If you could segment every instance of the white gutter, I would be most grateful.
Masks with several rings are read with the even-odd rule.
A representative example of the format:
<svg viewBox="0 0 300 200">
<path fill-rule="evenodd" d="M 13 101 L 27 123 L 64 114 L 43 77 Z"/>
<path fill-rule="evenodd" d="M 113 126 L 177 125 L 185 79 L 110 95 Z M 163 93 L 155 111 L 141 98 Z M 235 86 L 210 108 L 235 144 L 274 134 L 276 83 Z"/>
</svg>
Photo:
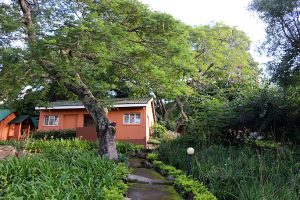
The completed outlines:
<svg viewBox="0 0 300 200">
<path fill-rule="evenodd" d="M 115 105 L 111 106 L 113 107 L 144 107 L 148 105 L 146 104 L 117 104 Z"/>
<path fill-rule="evenodd" d="M 83 109 L 86 107 L 82 106 L 56 106 L 52 107 L 35 107 L 35 110 L 53 110 L 70 109 Z M 125 107 L 144 107 L 148 105 L 146 104 L 115 104 L 117 105 L 112 105 L 112 107 L 120 108 Z"/>
<path fill-rule="evenodd" d="M 35 107 L 35 110 L 50 110 L 65 109 L 83 109 L 86 107 L 82 106 L 56 106 L 52 107 Z"/>
</svg>

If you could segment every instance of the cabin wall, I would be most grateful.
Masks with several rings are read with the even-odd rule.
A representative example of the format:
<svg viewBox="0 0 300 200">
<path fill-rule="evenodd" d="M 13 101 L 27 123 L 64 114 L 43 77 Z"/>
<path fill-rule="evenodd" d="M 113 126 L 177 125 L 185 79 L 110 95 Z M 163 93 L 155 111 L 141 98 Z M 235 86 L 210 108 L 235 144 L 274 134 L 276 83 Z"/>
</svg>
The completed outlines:
<svg viewBox="0 0 300 200">
<path fill-rule="evenodd" d="M 116 108 L 109 111 L 108 116 L 109 120 L 116 123 L 116 140 L 121 141 L 133 142 L 131 143 L 146 145 L 146 142 L 149 137 L 149 125 L 152 124 L 153 119 L 147 120 L 147 116 L 152 115 L 146 112 L 151 111 L 145 107 L 139 107 L 137 108 Z M 77 137 L 89 140 L 97 140 L 95 126 L 84 127 L 84 115 L 89 115 L 85 109 L 75 109 L 73 110 L 53 110 L 49 111 L 45 110 L 40 111 L 39 130 L 45 131 L 49 130 L 72 129 L 77 129 Z M 140 114 L 141 120 L 140 124 L 124 124 L 124 114 Z M 59 117 L 59 121 L 57 126 L 48 126 L 44 125 L 44 118 L 48 115 L 54 115 Z"/>
<path fill-rule="evenodd" d="M 9 139 L 19 140 L 21 136 L 21 126 L 22 128 L 21 123 L 18 123 L 16 124 L 15 125 L 14 131 L 12 135 L 9 135 Z"/>
<path fill-rule="evenodd" d="M 3 120 L 0 123 L 0 140 L 7 140 L 9 135 L 13 135 L 14 134 L 14 130 L 15 126 L 12 124 L 13 125 L 7 124 L 11 121 L 16 117 L 16 114 L 14 113 L 12 113 Z"/>
<path fill-rule="evenodd" d="M 82 109 L 73 109 L 71 110 L 44 110 L 40 111 L 39 125 L 38 128 L 39 131 L 62 130 L 60 129 L 75 129 L 78 127 L 83 127 L 84 123 L 84 114 L 88 114 L 86 110 Z M 45 115 L 46 116 L 58 116 L 58 125 L 54 126 L 49 126 L 44 124 Z"/>
<path fill-rule="evenodd" d="M 141 144 L 146 145 L 146 139 L 147 141 L 146 134 L 146 107 L 141 107 L 139 108 L 122 108 L 111 110 L 108 114 L 108 118 L 109 118 L 111 122 L 115 122 L 116 124 L 116 139 L 119 141 L 128 141 L 137 144 Z M 140 124 L 124 124 L 124 115 L 126 114 L 140 114 L 141 121 Z"/>
</svg>

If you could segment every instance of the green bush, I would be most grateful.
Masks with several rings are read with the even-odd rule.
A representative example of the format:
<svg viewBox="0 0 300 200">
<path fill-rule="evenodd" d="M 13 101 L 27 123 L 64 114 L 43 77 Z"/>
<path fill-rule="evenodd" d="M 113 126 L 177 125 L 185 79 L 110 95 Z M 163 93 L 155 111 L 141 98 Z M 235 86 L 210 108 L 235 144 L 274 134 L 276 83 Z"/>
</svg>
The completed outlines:
<svg viewBox="0 0 300 200">
<path fill-rule="evenodd" d="M 185 175 L 179 175 L 175 180 L 174 184 L 182 193 L 181 195 L 185 198 L 187 198 L 192 195 L 196 200 L 205 200 L 203 199 L 210 200 L 217 200 L 217 198 L 211 193 L 208 190 L 203 184 L 196 180 L 190 178 Z"/>
<path fill-rule="evenodd" d="M 87 141 L 78 139 L 77 138 L 73 140 L 66 140 L 62 139 L 58 140 L 37 140 L 31 139 L 26 142 L 24 146 L 25 150 L 26 150 L 30 152 L 38 153 L 51 151 L 58 150 L 56 151 L 75 150 L 82 150 L 89 151 L 95 149 L 97 149 L 97 143 Z"/>
<path fill-rule="evenodd" d="M 153 130 L 153 136 L 156 138 L 162 138 L 166 135 L 167 131 L 168 130 L 164 127 L 166 126 L 161 125 L 156 123 L 155 125 L 154 123 Z"/>
<path fill-rule="evenodd" d="M 158 159 L 158 155 L 154 153 L 148 153 L 147 155 L 147 159 L 151 161 L 154 161 Z"/>
<path fill-rule="evenodd" d="M 99 146 L 97 142 L 93 142 L 84 140 L 81 140 L 77 138 L 76 138 L 72 140 L 66 140 L 62 139 L 58 140 L 34 140 L 32 139 L 27 141 L 24 145 L 24 149 L 28 150 L 30 152 L 40 153 L 41 152 L 56 150 L 88 150 L 86 151 L 93 150 L 97 150 Z M 129 143 L 119 142 L 117 142 L 117 150 L 119 154 L 130 155 L 138 153 L 144 149 L 144 145 L 137 145 Z"/>
<path fill-rule="evenodd" d="M 216 200 L 217 198 L 210 192 L 208 190 L 203 184 L 196 180 L 195 180 L 191 177 L 187 177 L 183 171 L 179 170 L 172 166 L 166 165 L 161 161 L 157 160 L 158 159 L 158 155 L 153 153 L 147 155 L 147 159 L 153 162 L 153 166 L 164 175 L 172 176 L 175 179 L 174 184 L 175 188 L 179 191 L 182 197 L 186 199 L 190 199 L 192 198 L 196 200 Z"/>
<path fill-rule="evenodd" d="M 97 151 L 99 144 L 96 142 L 78 139 L 79 138 L 76 138 L 71 140 L 67 139 L 56 139 L 48 140 L 30 139 L 26 141 L 0 141 L 0 145 L 10 145 L 14 146 L 18 150 L 23 149 L 33 153 L 41 153 L 46 151 L 61 150 L 84 150 L 88 151 L 93 150 Z M 123 154 L 124 156 L 128 156 L 139 153 L 140 152 L 144 150 L 144 145 L 138 145 L 130 143 L 121 142 L 117 142 L 117 150 L 119 154 Z"/>
<path fill-rule="evenodd" d="M 138 153 L 142 151 L 143 149 L 144 151 L 144 145 L 138 145 L 130 143 L 124 142 L 117 142 L 117 149 L 118 153 L 129 155 L 137 154 Z"/>
<path fill-rule="evenodd" d="M 38 131 L 34 132 L 29 136 L 33 139 L 45 139 L 43 140 L 50 139 L 74 139 L 76 136 L 76 130 L 74 129 L 65 129 L 61 130 L 57 130 L 43 131 Z"/>
<path fill-rule="evenodd" d="M 150 144 L 157 145 L 161 143 L 159 140 L 155 139 L 149 139 L 147 142 L 147 144 Z"/>
<path fill-rule="evenodd" d="M 216 195 L 218 199 L 300 199 L 299 187 L 300 177 L 299 171 L 300 167 L 299 162 L 300 158 L 300 154 L 299 150 L 281 146 L 270 148 L 255 148 L 249 145 L 237 146 L 225 146 L 217 144 L 211 144 L 206 141 L 201 141 L 195 136 L 188 135 L 166 143 L 161 144 L 158 151 L 159 157 L 162 161 L 179 169 L 185 170 L 186 166 L 187 156 L 186 149 L 191 146 L 195 149 L 195 153 L 192 158 L 192 167 L 191 172 L 193 177 L 204 183 L 212 193 Z"/>
<path fill-rule="evenodd" d="M 42 154 L 34 155 L 18 158 L 13 157 L 0 162 L 0 193 L 1 199 L 106 199 L 110 200 L 119 199 L 124 199 L 123 194 L 127 191 L 127 186 L 122 180 L 128 175 L 128 170 L 124 164 L 116 164 L 109 160 L 101 158 L 93 151 L 86 151 L 85 148 L 79 149 L 49 149 Z M 78 145 L 70 145 L 74 147 Z"/>
</svg>

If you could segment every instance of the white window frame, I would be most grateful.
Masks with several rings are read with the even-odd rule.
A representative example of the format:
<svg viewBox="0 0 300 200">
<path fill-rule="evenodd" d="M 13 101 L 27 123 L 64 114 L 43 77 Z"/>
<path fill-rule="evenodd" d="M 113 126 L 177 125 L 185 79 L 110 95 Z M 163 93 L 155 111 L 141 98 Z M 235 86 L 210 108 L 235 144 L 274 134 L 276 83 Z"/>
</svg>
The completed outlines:
<svg viewBox="0 0 300 200">
<path fill-rule="evenodd" d="M 137 125 L 141 124 L 141 114 L 139 113 L 127 113 L 123 114 L 123 124 L 130 125 Z M 134 118 L 134 122 L 132 123 L 130 122 L 130 117 L 133 116 Z M 129 121 L 126 122 L 125 120 L 125 116 L 128 115 L 129 118 L 128 119 Z M 139 117 L 139 121 L 138 123 L 136 122 L 137 118 L 138 115 Z"/>
<path fill-rule="evenodd" d="M 59 122 L 59 116 L 57 115 L 45 115 L 44 118 L 44 126 L 58 126 Z M 52 121 L 54 121 L 54 124 L 49 124 L 51 118 Z M 48 122 L 46 125 L 46 118 L 48 118 Z M 55 119 L 56 117 L 56 121 Z"/>
</svg>

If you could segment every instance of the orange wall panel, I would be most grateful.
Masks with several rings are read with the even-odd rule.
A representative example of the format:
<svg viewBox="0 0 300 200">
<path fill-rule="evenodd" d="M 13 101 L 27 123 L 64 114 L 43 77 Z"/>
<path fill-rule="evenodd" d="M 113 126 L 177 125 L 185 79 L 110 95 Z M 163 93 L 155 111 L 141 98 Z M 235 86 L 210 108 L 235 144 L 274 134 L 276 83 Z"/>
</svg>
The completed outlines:
<svg viewBox="0 0 300 200">
<path fill-rule="evenodd" d="M 140 108 L 122 108 L 111 110 L 108 114 L 108 118 L 109 118 L 111 122 L 115 122 L 116 124 L 116 139 L 122 141 L 131 141 L 135 143 L 141 144 L 145 144 L 146 142 L 146 110 L 145 106 Z M 141 119 L 141 123 L 139 124 L 124 124 L 123 122 L 123 118 L 124 114 L 140 114 Z"/>
<path fill-rule="evenodd" d="M 10 130 L 11 125 L 7 124 L 11 121 L 16 117 L 16 114 L 14 113 L 12 113 L 3 120 L 0 123 L 0 140 L 7 140 L 8 137 L 10 133 L 11 129 Z"/>
<path fill-rule="evenodd" d="M 15 125 L 14 133 L 13 138 L 14 139 L 19 140 L 21 136 L 21 123 L 19 123 Z"/>
<path fill-rule="evenodd" d="M 38 130 L 46 131 L 51 130 L 56 130 L 68 128 L 72 128 L 83 127 L 83 123 L 84 123 L 83 119 L 83 115 L 86 114 L 88 114 L 86 110 L 82 109 L 75 109 L 73 110 L 49 110 L 51 111 L 44 110 L 40 111 L 39 123 Z M 58 124 L 57 126 L 50 126 L 44 125 L 44 119 L 47 115 L 49 116 L 54 115 L 52 116 L 57 116 L 59 117 Z"/>
<path fill-rule="evenodd" d="M 63 128 L 66 129 L 76 129 L 77 125 L 77 122 L 78 114 L 67 114 L 62 117 L 64 117 Z"/>
</svg>

